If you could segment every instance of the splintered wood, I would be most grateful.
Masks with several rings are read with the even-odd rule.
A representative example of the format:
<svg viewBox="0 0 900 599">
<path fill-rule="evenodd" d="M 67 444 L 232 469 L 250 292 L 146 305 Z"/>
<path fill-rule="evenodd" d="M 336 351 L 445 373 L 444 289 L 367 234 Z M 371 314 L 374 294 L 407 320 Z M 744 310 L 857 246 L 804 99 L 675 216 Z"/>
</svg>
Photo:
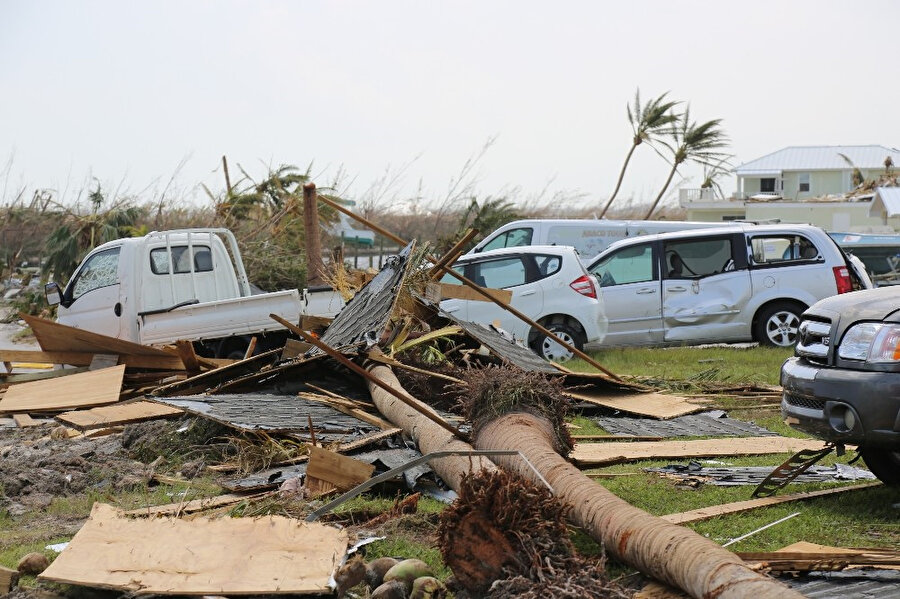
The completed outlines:
<svg viewBox="0 0 900 599">
<path fill-rule="evenodd" d="M 803 449 L 817 450 L 822 448 L 824 443 L 819 440 L 771 436 L 677 441 L 615 443 L 577 443 L 570 457 L 580 466 L 595 466 L 633 460 L 665 458 L 708 457 L 734 455 L 758 455 L 788 453 L 795 453 Z"/>
<path fill-rule="evenodd" d="M 329 580 L 345 555 L 348 540 L 347 533 L 329 526 L 277 516 L 254 518 L 198 518 L 188 521 L 167 518 L 149 519 L 132 519 L 107 504 L 95 504 L 89 519 L 68 546 L 39 577 L 44 580 L 143 594 L 194 595 L 330 594 Z"/>
<path fill-rule="evenodd" d="M 629 413 L 661 419 L 668 419 L 701 411 L 705 408 L 696 404 L 688 402 L 685 398 L 657 393 L 632 393 L 607 394 L 592 392 L 585 390 L 567 391 L 566 395 L 577 400 Z"/>
<path fill-rule="evenodd" d="M 82 430 L 128 424 L 150 419 L 170 417 L 182 414 L 183 410 L 171 406 L 145 401 L 139 401 L 130 403 L 69 412 L 58 415 L 56 419 Z"/>
<path fill-rule="evenodd" d="M 54 411 L 83 407 L 96 406 L 118 402 L 126 365 L 120 365 L 114 367 L 79 373 L 64 377 L 18 384 L 10 387 L 0 400 L 0 413 Z"/>
</svg>

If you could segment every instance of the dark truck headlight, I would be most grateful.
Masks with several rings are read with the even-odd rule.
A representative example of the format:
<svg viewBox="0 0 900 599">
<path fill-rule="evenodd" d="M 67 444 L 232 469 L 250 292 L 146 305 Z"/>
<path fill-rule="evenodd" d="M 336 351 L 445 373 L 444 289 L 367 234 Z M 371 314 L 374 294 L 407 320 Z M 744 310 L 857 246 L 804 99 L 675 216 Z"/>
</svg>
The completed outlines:
<svg viewBox="0 0 900 599">
<path fill-rule="evenodd" d="M 861 323 L 853 326 L 847 331 L 842 340 L 838 349 L 838 355 L 844 359 L 864 361 L 868 363 L 895 363 L 900 362 L 900 325 L 881 323 Z"/>
</svg>

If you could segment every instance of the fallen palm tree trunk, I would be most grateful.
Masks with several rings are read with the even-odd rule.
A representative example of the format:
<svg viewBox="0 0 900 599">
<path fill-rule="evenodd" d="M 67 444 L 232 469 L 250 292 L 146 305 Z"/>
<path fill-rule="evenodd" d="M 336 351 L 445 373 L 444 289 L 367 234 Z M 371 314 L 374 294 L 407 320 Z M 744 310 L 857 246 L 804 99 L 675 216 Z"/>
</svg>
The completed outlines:
<svg viewBox="0 0 900 599">
<path fill-rule="evenodd" d="M 420 401 L 417 410 L 400 401 L 396 396 L 367 379 L 367 385 L 375 406 L 383 416 L 415 441 L 423 454 L 451 450 L 469 451 L 473 450 L 471 445 L 458 439 L 455 435 L 420 413 L 422 410 L 433 412 L 431 408 Z M 494 471 L 496 467 L 491 461 L 483 458 L 454 457 L 437 458 L 430 463 L 432 468 L 453 490 L 460 490 L 464 475 L 482 470 Z M 370 373 L 382 382 L 407 395 L 390 368 L 382 365 L 369 366 Z"/>
<path fill-rule="evenodd" d="M 559 454 L 560 438 L 550 419 L 526 413 L 512 412 L 489 420 L 479 426 L 475 444 L 478 449 L 519 450 L 549 483 L 558 497 L 571 507 L 570 518 L 605 546 L 610 555 L 648 575 L 676 586 L 699 598 L 789 598 L 802 596 L 774 580 L 752 570 L 736 555 L 688 529 L 664 521 L 627 503 L 588 478 Z M 372 383 L 368 383 L 369 389 L 381 414 L 415 439 L 423 453 L 467 446 Z M 467 459 L 456 459 L 453 463 L 435 464 L 435 471 L 453 488 L 459 490 L 463 474 L 476 471 L 481 467 Z M 517 458 L 498 458 L 498 463 L 508 470 L 534 482 L 535 476 L 527 465 Z M 370 371 L 383 382 L 400 389 L 399 383 L 389 368 L 375 365 Z M 498 380 L 509 379 L 508 372 L 497 372 Z"/>
</svg>

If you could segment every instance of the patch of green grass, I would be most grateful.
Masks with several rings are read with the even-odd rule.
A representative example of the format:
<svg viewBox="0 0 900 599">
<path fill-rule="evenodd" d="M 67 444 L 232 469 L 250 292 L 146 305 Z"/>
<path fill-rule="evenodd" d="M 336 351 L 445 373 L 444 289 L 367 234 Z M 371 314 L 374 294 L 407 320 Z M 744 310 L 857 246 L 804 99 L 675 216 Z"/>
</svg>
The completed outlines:
<svg viewBox="0 0 900 599">
<path fill-rule="evenodd" d="M 632 348 L 618 348 L 589 352 L 592 358 L 615 374 L 668 380 L 733 382 L 778 385 L 781 364 L 794 353 L 790 348 L 717 346 L 713 347 Z M 576 371 L 594 371 L 593 367 L 581 360 L 574 360 L 566 363 L 566 367 Z"/>
</svg>

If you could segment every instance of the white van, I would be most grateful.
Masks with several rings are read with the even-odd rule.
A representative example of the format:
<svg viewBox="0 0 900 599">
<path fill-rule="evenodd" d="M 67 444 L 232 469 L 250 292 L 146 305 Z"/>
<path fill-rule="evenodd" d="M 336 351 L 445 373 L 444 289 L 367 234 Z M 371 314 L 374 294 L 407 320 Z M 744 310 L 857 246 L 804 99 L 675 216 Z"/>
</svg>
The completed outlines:
<svg viewBox="0 0 900 599">
<path fill-rule="evenodd" d="M 669 221 L 573 219 L 529 219 L 514 221 L 502 226 L 486 237 L 468 253 L 473 254 L 489 250 L 512 247 L 535 245 L 565 245 L 575 247 L 583 263 L 587 263 L 612 243 L 628 237 L 700 228 L 729 226 L 726 222 Z"/>
</svg>

